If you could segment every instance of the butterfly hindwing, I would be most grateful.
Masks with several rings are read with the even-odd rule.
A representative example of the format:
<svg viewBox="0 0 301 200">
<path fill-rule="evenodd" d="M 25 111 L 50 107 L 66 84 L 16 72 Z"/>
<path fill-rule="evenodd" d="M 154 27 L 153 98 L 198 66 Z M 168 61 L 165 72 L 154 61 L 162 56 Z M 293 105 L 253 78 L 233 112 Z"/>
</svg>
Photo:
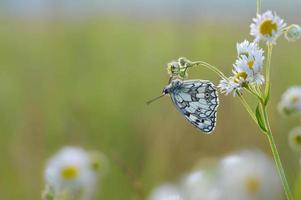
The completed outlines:
<svg viewBox="0 0 301 200">
<path fill-rule="evenodd" d="M 218 99 L 217 92 L 214 86 L 210 81 L 202 80 L 186 80 L 188 81 L 183 81 L 181 85 L 175 88 L 170 94 L 171 98 L 173 102 L 177 108 L 185 117 L 189 122 L 202 131 L 206 133 L 210 133 L 215 127 L 216 123 L 216 116 L 218 104 Z"/>
</svg>

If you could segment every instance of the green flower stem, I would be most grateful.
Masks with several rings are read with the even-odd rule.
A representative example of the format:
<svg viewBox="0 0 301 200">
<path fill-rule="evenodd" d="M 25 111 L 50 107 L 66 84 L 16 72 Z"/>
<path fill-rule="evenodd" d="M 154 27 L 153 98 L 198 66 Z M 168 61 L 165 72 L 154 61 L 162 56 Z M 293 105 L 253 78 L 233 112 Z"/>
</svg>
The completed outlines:
<svg viewBox="0 0 301 200">
<path fill-rule="evenodd" d="M 263 111 L 263 113 L 266 125 L 267 131 L 266 135 L 267 135 L 273 156 L 276 166 L 278 174 L 281 179 L 282 183 L 285 193 L 287 200 L 291 200 L 293 199 L 291 191 L 285 174 L 284 169 L 281 162 L 280 156 L 278 152 L 276 144 L 273 136 L 269 122 L 267 111 L 267 107 L 262 103 L 261 103 Z"/>
<path fill-rule="evenodd" d="M 237 94 L 241 102 L 247 111 L 250 115 L 252 119 L 253 119 L 256 124 L 257 124 L 257 120 L 255 115 L 251 108 L 248 104 L 244 97 L 238 92 Z"/>
<path fill-rule="evenodd" d="M 281 180 L 285 193 L 287 200 L 293 200 L 291 191 L 290 190 L 288 182 L 286 178 L 284 170 L 281 161 L 273 135 L 271 129 L 268 117 L 267 106 L 264 102 L 264 100 L 260 98 L 260 103 L 262 112 L 264 119 L 263 123 L 264 123 L 265 128 L 267 129 L 265 133 L 263 130 L 263 133 L 267 136 L 270 146 L 272 153 L 276 166 L 277 172 Z M 258 126 L 258 122 L 256 117 L 249 105 L 240 93 L 237 93 L 242 103 L 251 117 Z"/>
<path fill-rule="evenodd" d="M 194 61 L 196 62 L 192 62 L 191 65 L 192 66 L 196 65 L 200 65 L 205 67 L 213 71 L 214 72 L 223 79 L 227 80 L 228 78 L 216 67 L 212 65 L 210 65 L 210 64 L 203 61 Z"/>
<path fill-rule="evenodd" d="M 248 85 L 246 88 L 246 91 L 258 98 L 258 100 L 261 100 L 262 98 L 260 94 L 261 93 L 257 93 L 259 92 L 254 88 L 250 88 Z"/>
<path fill-rule="evenodd" d="M 272 43 L 268 42 L 267 45 L 267 58 L 266 73 L 266 80 L 265 95 L 266 96 L 268 95 L 270 88 L 270 73 L 271 59 L 273 46 Z"/>
<path fill-rule="evenodd" d="M 261 0 L 257 0 L 257 8 L 256 13 L 259 14 L 260 14 L 261 10 Z"/>
<path fill-rule="evenodd" d="M 283 168 L 279 154 L 277 148 L 272 132 L 268 116 L 267 108 L 270 89 L 270 71 L 272 52 L 273 47 L 272 43 L 267 43 L 267 51 L 268 49 L 267 55 L 266 76 L 266 82 L 265 93 L 264 98 L 261 98 L 260 102 L 263 116 L 264 120 L 264 125 L 266 129 L 265 135 L 266 133 L 269 142 L 272 153 L 276 166 L 277 171 L 282 183 L 285 193 L 287 200 L 292 200 L 292 194 L 290 190 L 288 182 Z"/>
<path fill-rule="evenodd" d="M 262 100 L 263 98 L 261 90 L 262 92 L 261 87 L 262 86 L 256 86 L 255 88 L 254 86 L 256 93 L 257 91 L 257 95 L 258 93 Z"/>
</svg>

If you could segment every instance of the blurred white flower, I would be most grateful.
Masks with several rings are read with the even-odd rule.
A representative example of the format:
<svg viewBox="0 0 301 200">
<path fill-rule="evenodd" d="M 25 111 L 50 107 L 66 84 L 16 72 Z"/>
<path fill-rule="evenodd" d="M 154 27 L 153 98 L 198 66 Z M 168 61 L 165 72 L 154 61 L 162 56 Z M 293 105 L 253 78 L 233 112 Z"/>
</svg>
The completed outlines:
<svg viewBox="0 0 301 200">
<path fill-rule="evenodd" d="M 284 114 L 286 115 L 297 114 L 301 114 L 301 86 L 293 86 L 286 90 L 283 94 L 280 102 L 278 106 L 279 111 Z"/>
<path fill-rule="evenodd" d="M 148 199 L 149 200 L 184 200 L 184 199 L 180 190 L 177 186 L 170 184 L 164 184 L 154 189 L 151 193 Z"/>
<path fill-rule="evenodd" d="M 53 188 L 55 194 L 58 198 L 62 195 L 75 196 L 80 194 L 81 198 L 78 199 L 88 199 L 92 196 L 91 192 L 92 192 L 91 188 L 94 188 L 96 183 L 96 177 L 94 172 L 91 166 L 91 160 L 89 154 L 81 148 L 70 147 L 66 147 L 62 149 L 55 155 L 48 160 L 47 165 L 45 171 L 45 177 L 46 183 L 49 187 Z"/>
<path fill-rule="evenodd" d="M 250 34 L 255 37 L 255 41 L 257 42 L 261 40 L 262 40 L 276 44 L 276 41 L 278 37 L 282 34 L 284 29 L 286 25 L 282 19 L 275 14 L 277 13 L 273 13 L 270 11 L 267 11 L 261 15 L 259 13 L 256 18 L 253 19 L 254 24 L 253 22 L 250 26 L 251 29 Z"/>
<path fill-rule="evenodd" d="M 257 151 L 243 151 L 243 152 L 233 155 L 227 157 L 222 160 L 220 164 L 219 171 L 218 182 L 220 190 L 222 194 L 223 200 L 281 200 L 283 194 L 281 184 L 276 172 L 273 161 L 263 154 Z"/>
<path fill-rule="evenodd" d="M 289 26 L 285 32 L 285 37 L 289 42 L 293 42 L 301 38 L 301 27 L 299 25 L 293 24 Z"/>
<path fill-rule="evenodd" d="M 218 200 L 220 199 L 219 192 L 216 187 L 215 176 L 206 173 L 205 171 L 198 170 L 192 172 L 185 177 L 182 181 L 181 186 L 182 186 L 183 194 L 185 200 Z"/>
<path fill-rule="evenodd" d="M 297 127 L 290 131 L 288 139 L 289 140 L 289 144 L 293 151 L 298 152 L 296 153 L 301 153 L 301 127 Z"/>
</svg>

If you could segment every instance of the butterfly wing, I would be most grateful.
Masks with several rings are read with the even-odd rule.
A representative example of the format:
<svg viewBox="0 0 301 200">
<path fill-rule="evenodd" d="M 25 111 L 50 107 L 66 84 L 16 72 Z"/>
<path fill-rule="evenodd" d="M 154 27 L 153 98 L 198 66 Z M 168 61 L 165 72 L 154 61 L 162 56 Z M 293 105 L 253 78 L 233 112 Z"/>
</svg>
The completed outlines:
<svg viewBox="0 0 301 200">
<path fill-rule="evenodd" d="M 188 81 L 183 81 L 181 85 L 173 90 L 170 94 L 171 98 L 173 102 L 177 108 L 185 117 L 189 122 L 202 131 L 208 134 L 212 132 L 216 125 L 216 116 L 218 104 L 218 99 L 217 92 L 214 85 L 210 81 L 202 80 L 186 80 Z"/>
</svg>

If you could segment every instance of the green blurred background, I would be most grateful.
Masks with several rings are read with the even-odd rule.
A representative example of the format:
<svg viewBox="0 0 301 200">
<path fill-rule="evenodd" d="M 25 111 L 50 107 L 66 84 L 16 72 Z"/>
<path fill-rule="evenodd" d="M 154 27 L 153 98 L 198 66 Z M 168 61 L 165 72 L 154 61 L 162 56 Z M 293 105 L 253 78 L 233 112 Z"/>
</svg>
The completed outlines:
<svg viewBox="0 0 301 200">
<path fill-rule="evenodd" d="M 85 14 L 64 15 L 66 11 L 57 5 L 43 14 L 39 7 L 22 10 L 24 4 L 9 4 L 3 0 L 0 22 L 0 156 L 0 199 L 13 200 L 28 200 L 39 199 L 43 186 L 43 169 L 47 158 L 65 145 L 74 145 L 102 151 L 110 158 L 110 171 L 103 180 L 95 199 L 106 199 L 110 200 L 131 199 L 135 196 L 135 188 L 140 187 L 147 193 L 160 182 L 177 180 L 182 174 L 190 170 L 199 159 L 217 158 L 235 150 L 246 148 L 258 148 L 270 155 L 268 142 L 246 113 L 239 101 L 231 96 L 220 95 L 220 104 L 216 129 L 212 135 L 202 134 L 183 119 L 167 97 L 149 106 L 144 102 L 160 94 L 168 79 L 165 68 L 166 63 L 181 56 L 185 56 L 192 60 L 203 60 L 217 66 L 229 75 L 236 56 L 236 42 L 246 39 L 253 40 L 249 35 L 249 25 L 255 12 L 255 2 L 241 3 L 233 0 L 233 5 L 226 3 L 222 13 L 221 8 L 204 2 L 189 1 L 192 7 L 199 6 L 205 13 L 198 13 L 197 9 L 181 9 L 185 3 L 177 1 L 175 7 L 170 7 L 171 2 L 162 5 L 158 11 L 155 3 L 152 8 L 156 14 L 146 8 L 140 8 L 138 1 L 131 1 L 130 6 L 116 0 L 116 11 L 111 4 L 106 11 L 106 2 L 102 2 L 100 11 L 89 15 L 87 9 Z M 299 171 L 299 157 L 290 150 L 287 143 L 287 132 L 301 122 L 296 119 L 285 119 L 279 115 L 276 107 L 282 93 L 289 85 L 300 84 L 301 42 L 289 43 L 282 38 L 275 47 L 272 63 L 272 94 L 270 110 L 271 122 L 282 159 L 291 185 L 296 182 Z M 264 4 L 264 8 L 274 8 L 289 23 L 300 23 L 300 15 L 288 12 L 290 7 L 301 7 L 299 2 L 291 0 L 286 7 L 279 3 Z M 189 70 L 190 78 L 211 79 L 216 85 L 220 79 L 202 67 Z M 203 6 L 211 9 L 205 12 Z"/>
</svg>

